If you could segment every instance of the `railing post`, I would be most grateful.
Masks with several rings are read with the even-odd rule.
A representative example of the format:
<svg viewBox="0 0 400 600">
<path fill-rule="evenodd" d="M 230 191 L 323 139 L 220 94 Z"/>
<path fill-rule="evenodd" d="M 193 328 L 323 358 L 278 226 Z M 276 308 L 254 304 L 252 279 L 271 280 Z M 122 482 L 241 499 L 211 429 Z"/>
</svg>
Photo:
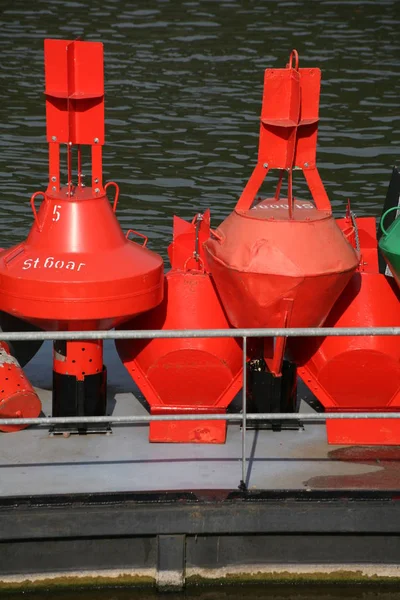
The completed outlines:
<svg viewBox="0 0 400 600">
<path fill-rule="evenodd" d="M 247 381 L 247 337 L 243 335 L 242 342 L 242 346 L 243 350 L 242 357 L 243 368 L 243 372 L 242 405 L 242 434 L 241 438 L 242 444 L 242 454 L 241 458 L 242 466 L 242 475 L 239 487 L 240 491 L 247 491 L 247 486 L 246 482 L 247 478 L 246 461 L 246 438 L 247 416 L 247 405 L 246 401 Z"/>
</svg>

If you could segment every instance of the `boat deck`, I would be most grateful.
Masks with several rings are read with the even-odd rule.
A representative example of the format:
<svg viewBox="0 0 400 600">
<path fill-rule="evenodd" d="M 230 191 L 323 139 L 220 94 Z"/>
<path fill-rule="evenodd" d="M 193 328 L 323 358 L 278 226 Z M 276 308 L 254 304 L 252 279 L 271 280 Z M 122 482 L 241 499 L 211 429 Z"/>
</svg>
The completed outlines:
<svg viewBox="0 0 400 600">
<path fill-rule="evenodd" d="M 48 427 L 34 426 L 16 433 L 0 435 L 0 496 L 12 496 L 58 494 L 218 489 L 237 490 L 241 477 L 241 432 L 239 424 L 229 423 L 226 444 L 156 444 L 148 442 L 148 425 L 113 425 L 111 434 L 72 435 L 67 438 L 57 435 L 49 435 Z M 335 489 L 372 490 L 400 489 L 400 449 L 396 447 L 359 447 L 329 446 L 326 441 L 325 424 L 304 424 L 302 429 L 277 432 L 268 430 L 248 431 L 246 443 L 248 463 L 247 486 L 249 490 L 331 490 Z M 146 414 L 143 400 L 116 355 L 113 344 L 106 344 L 106 360 L 109 365 L 109 387 L 108 412 L 117 416 Z M 47 390 L 51 385 L 51 345 L 45 345 L 25 371 L 40 392 L 44 415 L 51 415 L 51 393 Z M 310 412 L 310 407 L 302 402 L 303 411 Z M 299 389 L 304 397 L 308 391 Z"/>
</svg>

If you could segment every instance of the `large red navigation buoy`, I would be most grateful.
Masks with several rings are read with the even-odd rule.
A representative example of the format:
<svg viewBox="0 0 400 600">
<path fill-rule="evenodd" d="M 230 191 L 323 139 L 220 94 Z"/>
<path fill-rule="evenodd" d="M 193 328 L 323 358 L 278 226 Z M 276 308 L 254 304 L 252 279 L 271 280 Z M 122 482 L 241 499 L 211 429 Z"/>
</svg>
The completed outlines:
<svg viewBox="0 0 400 600">
<path fill-rule="evenodd" d="M 182 339 L 116 340 L 116 346 L 122 361 L 150 405 L 152 414 L 198 414 L 223 413 L 242 385 L 242 355 L 240 343 L 232 338 L 180 338 Z M 209 210 L 203 215 L 197 215 L 191 224 L 175 216 L 173 241 L 168 250 L 172 269 L 166 274 L 164 300 L 157 308 L 125 323 L 122 327 L 132 329 L 155 329 L 168 330 L 226 328 L 230 327 L 209 273 L 205 270 L 202 244 L 209 237 L 210 223 Z M 226 421 L 179 421 L 151 422 L 149 437 L 151 442 L 179 442 L 224 443 L 226 435 Z"/>
<path fill-rule="evenodd" d="M 103 47 L 102 43 L 45 39 L 45 62 L 47 139 L 49 143 L 49 184 L 46 192 L 36 192 L 31 199 L 34 223 L 26 241 L 0 254 L 0 288 L 2 309 L 45 329 L 72 330 L 110 328 L 132 316 L 155 307 L 163 298 L 163 263 L 161 257 L 145 248 L 147 240 L 144 235 L 140 244 L 129 239 L 132 229 L 125 236 L 115 216 L 119 191 L 115 183 L 102 184 L 102 146 L 104 142 L 104 108 Z M 53 416 L 68 415 L 105 414 L 105 370 L 102 364 L 102 342 L 92 342 L 56 342 L 54 349 L 54 379 Z M 81 145 L 91 146 L 91 182 L 86 188 L 83 182 Z M 66 144 L 67 168 L 67 186 L 60 185 L 60 144 Z M 77 147 L 77 181 L 72 181 L 72 148 Z M 114 187 L 114 199 L 112 207 L 105 193 Z M 35 206 L 40 197 L 42 201 L 39 210 Z"/>
<path fill-rule="evenodd" d="M 320 70 L 315 68 L 299 69 L 297 52 L 293 50 L 287 69 L 267 69 L 265 73 L 259 148 L 258 163 L 234 210 L 205 243 L 207 260 L 229 320 L 235 327 L 301 327 L 322 325 L 332 307 L 357 267 L 358 259 L 355 252 L 335 223 L 328 198 L 316 168 L 316 151 L 320 82 Z M 280 169 L 280 178 L 274 198 L 265 199 L 252 206 L 262 182 L 271 169 Z M 292 196 L 292 173 L 295 168 L 303 171 L 314 202 L 306 202 Z M 288 173 L 288 198 L 279 198 L 284 171 Z M 293 57 L 296 63 L 292 66 Z"/>
<path fill-rule="evenodd" d="M 342 337 L 328 336 L 324 338 L 293 338 L 288 343 L 288 349 L 292 359 L 297 363 L 300 376 L 327 411 L 398 411 L 400 406 L 400 346 L 396 338 L 388 336 Z M 375 327 L 396 326 L 400 325 L 400 294 L 391 278 L 379 273 L 375 219 L 371 217 L 353 219 L 354 227 L 348 218 L 338 221 L 339 226 L 350 235 L 360 251 L 360 265 L 331 311 L 325 323 L 329 327 Z M 327 420 L 327 437 L 330 444 L 400 444 L 400 424 L 395 420 L 364 419 L 360 422 L 349 419 Z"/>
</svg>

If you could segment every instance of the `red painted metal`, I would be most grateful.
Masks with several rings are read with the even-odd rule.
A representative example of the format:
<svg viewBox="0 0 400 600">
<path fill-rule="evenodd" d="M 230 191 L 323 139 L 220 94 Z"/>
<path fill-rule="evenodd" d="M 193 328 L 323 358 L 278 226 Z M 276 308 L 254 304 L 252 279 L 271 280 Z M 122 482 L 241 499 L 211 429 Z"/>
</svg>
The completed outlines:
<svg viewBox="0 0 400 600">
<path fill-rule="evenodd" d="M 294 302 L 287 325 L 292 327 L 321 326 L 358 264 L 357 256 L 331 217 L 313 207 L 309 202 L 297 201 L 293 220 L 286 220 L 287 208 L 269 199 L 261 202 L 252 210 L 244 214 L 232 213 L 216 231 L 222 240 L 211 239 L 205 243 L 207 259 L 230 321 L 235 327 L 281 327 L 286 313 L 286 303 L 290 300 Z"/>
<path fill-rule="evenodd" d="M 358 265 L 358 256 L 333 219 L 330 204 L 315 164 L 320 82 L 320 69 L 299 69 L 297 52 L 293 51 L 287 69 L 267 69 L 265 73 L 263 102 L 261 118 L 258 163 L 234 210 L 205 243 L 206 258 L 229 320 L 236 327 L 301 327 L 322 325 L 335 302 L 342 292 Z M 270 169 L 281 169 L 281 174 L 275 196 L 258 202 L 252 207 L 260 186 Z M 296 199 L 292 192 L 292 173 L 295 168 L 303 171 L 314 202 Z M 273 356 L 266 362 L 273 373 L 279 375 L 286 339 L 275 345 Z M 279 198 L 284 170 L 288 172 L 288 198 Z"/>
<path fill-rule="evenodd" d="M 183 339 L 117 340 L 116 346 L 122 361 L 150 405 L 152 414 L 192 414 L 223 413 L 242 385 L 242 356 L 240 343 L 234 339 L 187 338 Z M 209 274 L 205 269 L 203 243 L 209 236 L 210 216 L 207 210 L 204 215 L 197 215 L 191 224 L 175 216 L 173 241 L 168 250 L 172 269 L 166 274 L 164 300 L 156 309 L 133 319 L 122 326 L 128 329 L 191 329 L 229 328 L 229 324 Z M 153 442 L 179 442 L 224 443 L 226 435 L 226 422 L 205 421 L 154 422 L 150 424 L 149 440 Z"/>
<path fill-rule="evenodd" d="M 33 226 L 26 241 L 0 254 L 1 289 L 3 310 L 23 318 L 45 329 L 111 328 L 128 317 L 154 307 L 161 301 L 163 292 L 163 265 L 161 257 L 132 241 L 127 240 L 120 227 L 106 196 L 93 197 L 89 188 L 76 189 L 69 197 L 64 187 L 57 195 L 45 194 Z"/>
<path fill-rule="evenodd" d="M 40 399 L 33 389 L 18 362 L 11 354 L 9 346 L 4 342 L 0 342 L 0 418 L 35 418 L 40 415 L 42 407 Z M 7 432 L 15 432 L 27 427 L 27 425 L 15 425 L 13 426 L 0 426 L 0 431 Z"/>
<path fill-rule="evenodd" d="M 61 354 L 54 347 L 53 358 L 54 371 L 60 374 L 74 376 L 79 381 L 83 381 L 86 376 L 96 374 L 101 372 L 103 368 L 103 340 L 87 340 L 83 341 L 65 341 L 65 351 Z"/>
<path fill-rule="evenodd" d="M 96 42 L 89 42 L 46 39 L 44 44 L 47 139 L 50 145 L 49 176 L 51 188 L 58 192 L 60 188 L 59 155 L 59 147 L 61 143 L 67 144 L 67 177 L 69 192 L 72 186 L 71 145 L 77 145 L 79 167 L 81 163 L 81 144 L 94 146 L 92 187 L 101 189 L 102 168 L 101 155 L 101 147 L 104 143 L 104 86 L 103 63 L 103 44 Z M 78 169 L 78 180 L 81 176 L 81 169 Z"/>
<path fill-rule="evenodd" d="M 360 337 L 329 337 L 292 339 L 288 343 L 288 350 L 298 366 L 298 373 L 309 388 L 328 411 L 397 411 L 400 405 L 400 346 L 395 338 L 378 336 Z M 379 273 L 375 218 L 356 218 L 361 254 L 360 265 L 331 311 L 325 323 L 327 327 L 396 326 L 400 325 L 400 295 L 391 279 Z M 327 420 L 327 433 L 329 444 L 400 444 L 400 428 L 397 422 L 369 420 L 358 421 L 350 420 Z M 351 230 L 352 226 L 347 218 L 338 221 L 340 227 L 352 236 Z"/>
<path fill-rule="evenodd" d="M 83 329 L 110 328 L 131 316 L 153 308 L 163 299 L 163 262 L 161 257 L 125 236 L 115 216 L 119 193 L 118 185 L 112 181 L 103 188 L 101 154 L 104 141 L 104 108 L 103 47 L 101 43 L 60 40 L 45 40 L 47 138 L 49 143 L 50 182 L 46 191 L 34 193 L 30 201 L 35 221 L 26 241 L 0 254 L 2 309 L 46 329 Z M 81 147 L 84 143 L 91 146 L 92 158 L 91 188 L 83 185 Z M 67 186 L 60 187 L 60 144 L 67 144 Z M 73 162 L 72 149 L 77 146 L 78 171 L 77 184 L 72 182 Z M 114 199 L 112 207 L 106 194 L 110 186 L 114 188 Z M 42 201 L 38 210 L 34 204 L 40 195 Z"/>
<path fill-rule="evenodd" d="M 357 245 L 355 227 L 355 223 L 357 223 L 357 232 L 359 240 L 359 260 L 358 271 L 375 273 L 379 273 L 379 265 L 377 249 L 377 242 L 376 221 L 375 217 L 367 217 L 355 218 L 351 211 L 350 202 L 348 202 L 345 218 L 335 220 L 337 224 L 353 247 L 356 249 Z"/>
</svg>

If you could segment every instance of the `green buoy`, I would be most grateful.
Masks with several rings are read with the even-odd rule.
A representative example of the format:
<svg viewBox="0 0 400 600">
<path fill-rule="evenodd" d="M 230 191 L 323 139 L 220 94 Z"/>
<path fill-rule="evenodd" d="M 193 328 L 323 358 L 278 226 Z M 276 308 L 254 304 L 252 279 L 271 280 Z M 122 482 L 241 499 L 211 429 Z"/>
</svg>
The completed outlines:
<svg viewBox="0 0 400 600">
<path fill-rule="evenodd" d="M 400 206 L 396 206 L 387 210 L 383 215 L 381 219 L 380 226 L 383 234 L 379 242 L 379 247 L 398 285 L 400 286 Z M 398 211 L 399 214 L 387 230 L 384 227 L 384 221 L 386 216 L 393 211 Z"/>
</svg>

